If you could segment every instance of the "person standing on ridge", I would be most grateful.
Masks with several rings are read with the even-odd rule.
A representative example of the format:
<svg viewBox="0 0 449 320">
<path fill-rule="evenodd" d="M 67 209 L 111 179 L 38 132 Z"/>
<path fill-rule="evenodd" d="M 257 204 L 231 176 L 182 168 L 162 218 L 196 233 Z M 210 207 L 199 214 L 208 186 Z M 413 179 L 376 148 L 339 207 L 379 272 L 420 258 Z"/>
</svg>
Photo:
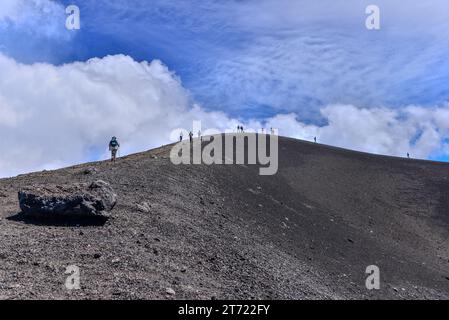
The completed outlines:
<svg viewBox="0 0 449 320">
<path fill-rule="evenodd" d="M 193 139 L 193 132 L 191 131 L 190 130 L 189 135 L 190 143 L 192 143 Z"/>
<path fill-rule="evenodd" d="M 316 144 L 317 140 L 316 135 L 314 138 L 314 141 Z"/>
<path fill-rule="evenodd" d="M 180 132 L 179 141 L 181 142 L 183 139 L 183 134 L 184 133 Z"/>
<path fill-rule="evenodd" d="M 109 149 L 111 152 L 111 162 L 115 162 L 116 161 L 116 157 L 118 149 L 120 148 L 120 144 L 118 142 L 116 137 L 114 135 L 111 140 L 109 144 Z"/>
</svg>

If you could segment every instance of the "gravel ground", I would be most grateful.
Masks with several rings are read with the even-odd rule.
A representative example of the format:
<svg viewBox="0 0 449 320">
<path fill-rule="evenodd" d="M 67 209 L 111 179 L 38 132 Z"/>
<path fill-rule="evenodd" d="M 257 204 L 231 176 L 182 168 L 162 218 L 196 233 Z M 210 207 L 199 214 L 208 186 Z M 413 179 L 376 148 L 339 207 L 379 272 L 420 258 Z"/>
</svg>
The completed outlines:
<svg viewBox="0 0 449 320">
<path fill-rule="evenodd" d="M 260 176 L 255 165 L 173 165 L 168 157 L 170 146 L 121 158 L 114 164 L 107 161 L 85 164 L 59 170 L 34 173 L 0 180 L 0 299 L 337 299 L 449 299 L 449 164 L 370 155 L 287 138 L 279 138 L 279 172 L 273 176 Z M 23 219 L 19 212 L 17 193 L 20 188 L 35 184 L 68 184 L 76 182 L 90 182 L 100 178 L 110 183 L 119 197 L 110 220 L 103 224 L 86 221 L 44 221 Z M 366 268 L 370 264 L 380 268 L 380 290 L 367 290 L 365 286 Z M 67 290 L 64 284 L 68 276 L 65 272 L 68 265 L 77 265 L 80 271 L 80 290 Z"/>
</svg>

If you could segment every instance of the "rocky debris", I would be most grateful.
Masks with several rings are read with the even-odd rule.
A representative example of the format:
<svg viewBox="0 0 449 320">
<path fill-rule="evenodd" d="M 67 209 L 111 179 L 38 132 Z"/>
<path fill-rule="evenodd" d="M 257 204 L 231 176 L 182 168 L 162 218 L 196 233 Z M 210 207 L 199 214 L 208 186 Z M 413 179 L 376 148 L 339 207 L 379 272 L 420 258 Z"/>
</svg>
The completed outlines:
<svg viewBox="0 0 449 320">
<path fill-rule="evenodd" d="M 93 174 L 98 172 L 99 171 L 95 168 L 85 168 L 87 169 L 83 170 L 83 174 L 88 175 Z"/>
<path fill-rule="evenodd" d="M 136 206 L 138 211 L 145 213 L 149 213 L 151 209 L 151 206 L 146 202 L 141 203 L 143 204 L 137 204 Z"/>
<path fill-rule="evenodd" d="M 166 288 L 166 294 L 171 295 L 175 295 L 176 292 L 171 288 Z"/>
<path fill-rule="evenodd" d="M 91 183 L 79 183 L 63 185 L 30 186 L 21 189 L 18 194 L 19 204 L 23 214 L 44 217 L 67 216 L 106 217 L 110 217 L 110 212 L 114 207 L 117 200 L 117 196 L 108 182 L 98 180 Z"/>
</svg>

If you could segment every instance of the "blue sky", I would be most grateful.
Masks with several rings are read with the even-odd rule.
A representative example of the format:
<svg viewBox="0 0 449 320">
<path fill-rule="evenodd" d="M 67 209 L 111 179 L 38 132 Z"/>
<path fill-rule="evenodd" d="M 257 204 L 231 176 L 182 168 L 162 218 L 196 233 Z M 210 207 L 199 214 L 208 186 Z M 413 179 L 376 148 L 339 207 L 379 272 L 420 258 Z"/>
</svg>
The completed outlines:
<svg viewBox="0 0 449 320">
<path fill-rule="evenodd" d="M 369 110 L 385 108 L 399 113 L 395 116 L 399 121 L 405 108 L 412 106 L 433 110 L 447 107 L 449 99 L 449 4 L 446 0 L 417 1 L 381 0 L 377 1 L 351 0 L 296 1 L 290 0 L 205 1 L 193 0 L 137 0 L 131 1 L 107 0 L 33 1 L 7 0 L 3 8 L 4 16 L 0 13 L 0 52 L 17 62 L 27 65 L 42 62 L 55 66 L 118 54 L 128 55 L 136 62 L 159 60 L 177 77 L 188 95 L 191 104 L 198 103 L 205 112 L 221 112 L 231 119 L 266 122 L 279 115 L 293 114 L 302 126 L 326 126 L 331 121 L 321 111 L 329 105 L 350 105 Z M 66 14 L 63 9 L 70 4 L 78 5 L 81 11 L 81 30 L 69 31 L 64 28 Z M 438 124 L 439 147 L 426 153 L 425 158 L 449 160 L 446 150 L 447 139 L 446 125 Z M 370 4 L 377 4 L 381 11 L 381 29 L 373 31 L 365 28 L 365 7 Z M 22 3 L 21 12 L 12 14 L 8 3 Z M 413 146 L 417 134 L 423 129 L 417 127 L 408 140 Z M 340 144 L 351 147 L 351 142 Z M 434 118 L 431 123 L 442 122 Z"/>
<path fill-rule="evenodd" d="M 253 116 L 263 117 L 284 111 L 294 111 L 307 120 L 319 120 L 319 108 L 330 103 L 349 103 L 366 107 L 378 106 L 399 107 L 411 104 L 433 106 L 445 103 L 449 95 L 448 23 L 447 16 L 439 11 L 449 10 L 447 1 L 429 1 L 424 5 L 418 1 L 409 1 L 406 7 L 398 0 L 378 1 L 381 12 L 381 30 L 369 31 L 364 27 L 366 5 L 377 1 L 324 1 L 318 6 L 311 1 L 153 1 L 143 0 L 125 1 L 72 0 L 59 2 L 65 6 L 74 3 L 81 7 L 82 29 L 73 34 L 56 37 L 39 37 L 31 32 L 19 33 L 22 41 L 17 41 L 17 32 L 8 32 L 7 52 L 17 60 L 28 63 L 42 61 L 58 64 L 121 53 L 129 55 L 138 61 L 160 59 L 181 78 L 184 85 L 206 108 L 225 109 L 240 117 Z M 62 34 L 71 32 L 62 30 Z"/>
</svg>

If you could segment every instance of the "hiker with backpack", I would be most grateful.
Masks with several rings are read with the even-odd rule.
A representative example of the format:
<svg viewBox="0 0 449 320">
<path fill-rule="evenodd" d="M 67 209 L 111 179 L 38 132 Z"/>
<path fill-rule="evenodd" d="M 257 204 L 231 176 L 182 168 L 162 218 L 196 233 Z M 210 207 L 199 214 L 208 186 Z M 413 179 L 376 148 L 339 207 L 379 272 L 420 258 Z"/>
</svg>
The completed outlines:
<svg viewBox="0 0 449 320">
<path fill-rule="evenodd" d="M 120 145 L 118 142 L 116 137 L 114 135 L 111 140 L 109 144 L 109 149 L 111 152 L 111 162 L 115 162 L 118 149 L 119 149 Z"/>
<path fill-rule="evenodd" d="M 193 132 L 191 131 L 190 130 L 189 135 L 190 143 L 192 143 L 193 139 Z"/>
</svg>

